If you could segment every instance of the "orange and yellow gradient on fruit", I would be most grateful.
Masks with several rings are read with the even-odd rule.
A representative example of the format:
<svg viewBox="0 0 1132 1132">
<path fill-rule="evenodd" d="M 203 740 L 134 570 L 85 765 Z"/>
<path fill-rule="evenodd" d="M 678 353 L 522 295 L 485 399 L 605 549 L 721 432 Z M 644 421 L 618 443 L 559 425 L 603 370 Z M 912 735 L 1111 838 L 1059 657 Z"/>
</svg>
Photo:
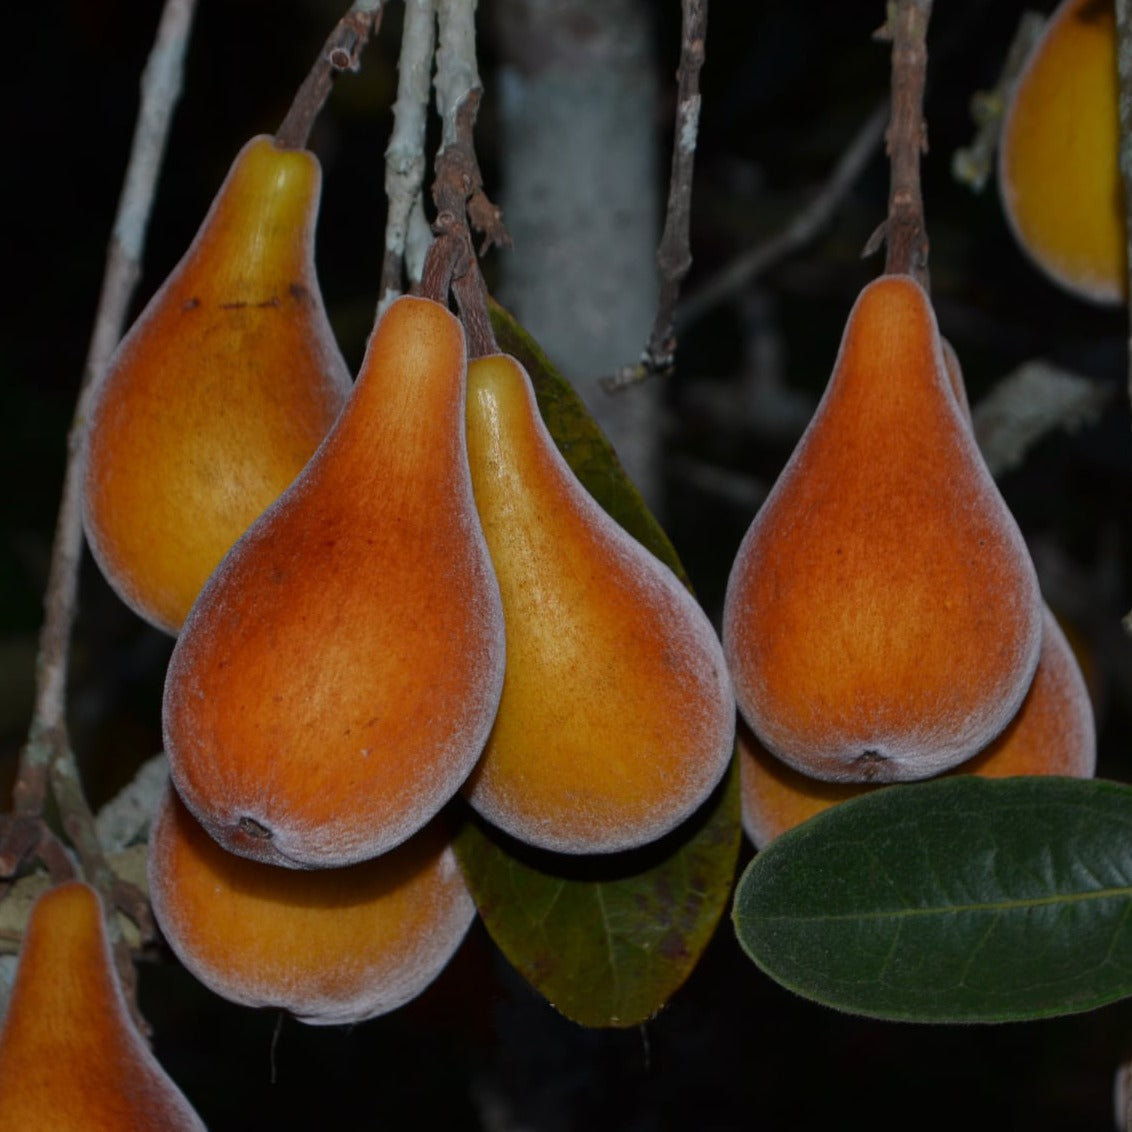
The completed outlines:
<svg viewBox="0 0 1132 1132">
<path fill-rule="evenodd" d="M 1127 242 L 1124 199 L 1119 164 L 1120 131 L 1118 105 L 1117 43 L 1115 9 L 1111 0 L 1064 0 L 1054 12 L 1018 80 L 1007 108 L 1000 139 L 998 177 L 1005 214 L 1020 245 L 1045 275 L 1081 298 L 1101 304 L 1119 304 L 1127 293 Z"/>
<path fill-rule="evenodd" d="M 115 352 L 93 400 L 85 436 L 84 521 L 88 541 L 100 569 L 124 601 L 140 615 L 166 632 L 177 633 L 208 576 L 247 526 L 292 482 L 323 438 L 347 399 L 351 383 L 324 310 L 314 265 L 314 242 L 321 178 L 318 160 L 307 151 L 280 148 L 268 137 L 256 137 L 241 150 L 190 248 L 145 308 Z"/>
<path fill-rule="evenodd" d="M 34 904 L 22 945 L 16 976 L 0 1032 L 0 1129 L 26 1132 L 206 1132 L 204 1123 L 153 1055 L 129 1015 L 107 943 L 101 902 L 91 886 L 71 881 L 48 891 Z"/>
<path fill-rule="evenodd" d="M 501 590 L 506 630 L 507 665 L 500 708 L 484 752 L 464 791 L 471 804 L 490 822 L 525 842 L 567 854 L 612 852 L 651 842 L 676 826 L 705 800 L 727 769 L 733 748 L 735 708 L 721 647 L 708 618 L 676 576 L 620 526 L 589 495 L 558 450 L 539 413 L 530 379 L 516 358 L 499 354 L 476 359 L 469 365 L 468 442 L 475 498 Z"/>
<path fill-rule="evenodd" d="M 169 788 L 164 794 L 149 837 L 149 888 L 157 923 L 182 964 L 204 984 L 228 1000 L 248 1006 L 282 1008 L 309 1024 L 355 1023 L 394 1010 L 422 992 L 436 978 L 458 948 L 475 915 L 475 906 L 463 879 L 444 826 L 434 822 L 401 845 L 372 860 L 342 868 L 304 871 L 274 867 L 228 853 L 213 841 Z"/>
<path fill-rule="evenodd" d="M 1000 778 L 1021 775 L 1059 775 L 1085 778 L 1094 776 L 1096 762 L 1096 731 L 1091 699 L 1082 671 L 1059 623 L 1046 606 L 1043 618 L 1043 644 L 1034 680 L 1018 714 L 988 747 L 948 773 Z M 878 787 L 862 784 L 831 783 L 807 777 L 771 756 L 745 726 L 739 732 L 743 827 L 758 849 L 782 833 L 831 806 Z"/>
<path fill-rule="evenodd" d="M 925 291 L 909 276 L 891 275 L 865 286 L 851 312 L 829 384 L 814 416 L 739 547 L 728 584 L 723 617 L 723 641 L 741 712 L 763 744 L 799 772 L 832 781 L 886 782 L 931 777 L 961 763 L 989 744 L 1017 712 L 1033 678 L 1041 640 L 1041 603 L 1035 570 L 1020 531 L 991 478 L 951 384 L 934 314 Z"/>
<path fill-rule="evenodd" d="M 402 296 L 385 311 L 371 337 L 354 392 L 331 432 L 296 481 L 240 539 L 204 588 L 179 637 L 168 668 L 163 713 L 165 744 L 174 785 L 193 814 L 226 849 L 267 863 L 303 867 L 341 866 L 384 853 L 424 826 L 458 790 L 480 756 L 499 703 L 506 647 L 499 591 L 473 499 L 465 437 L 466 354 L 462 327 L 446 307 L 427 299 Z"/>
</svg>

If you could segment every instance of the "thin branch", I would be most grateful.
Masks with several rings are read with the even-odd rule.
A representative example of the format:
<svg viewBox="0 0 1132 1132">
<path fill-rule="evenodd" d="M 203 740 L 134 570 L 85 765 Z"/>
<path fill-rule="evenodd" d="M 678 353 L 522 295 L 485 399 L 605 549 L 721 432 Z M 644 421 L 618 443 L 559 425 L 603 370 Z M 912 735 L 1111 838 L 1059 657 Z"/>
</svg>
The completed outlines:
<svg viewBox="0 0 1132 1132">
<path fill-rule="evenodd" d="M 405 271 L 410 290 L 419 286 L 423 274 L 425 261 L 430 247 L 433 241 L 432 231 L 425 213 L 423 192 L 415 198 L 409 217 L 404 259 Z"/>
<path fill-rule="evenodd" d="M 461 133 L 458 118 L 461 106 L 473 91 L 483 94 L 476 55 L 475 18 L 477 0 L 438 0 L 439 42 L 437 51 L 436 94 L 438 112 L 442 123 L 441 150 L 460 141 Z"/>
<path fill-rule="evenodd" d="M 970 111 L 977 128 L 976 133 L 969 146 L 958 149 L 953 153 L 951 167 L 953 177 L 977 193 L 982 191 L 991 175 L 1003 119 L 1022 70 L 1045 27 L 1046 20 L 1039 12 L 1025 11 L 1021 16 L 1000 74 L 993 88 L 976 92 L 971 100 Z"/>
<path fill-rule="evenodd" d="M 886 272 L 890 274 L 911 274 L 928 287 L 928 241 L 924 217 L 920 177 L 921 156 L 927 152 L 927 133 L 923 115 L 923 98 L 927 65 L 926 37 L 933 0 L 895 0 L 890 9 L 890 18 L 876 38 L 892 40 L 891 98 L 892 114 L 886 137 L 890 166 L 890 188 L 887 219 L 866 248 L 866 255 L 883 239 L 886 245 Z"/>
<path fill-rule="evenodd" d="M 442 141 L 437 163 L 437 184 L 455 186 L 456 178 L 463 179 L 464 207 L 472 229 L 484 237 L 479 250 L 481 256 L 493 246 L 509 247 L 512 241 L 501 219 L 501 211 L 485 194 L 472 136 L 482 92 L 477 66 L 474 20 L 476 0 L 438 0 L 439 43 L 437 52 L 436 97 L 442 124 Z M 434 199 L 439 211 L 443 208 L 434 188 Z M 452 164 L 442 172 L 440 163 L 443 159 Z"/>
<path fill-rule="evenodd" d="M 140 257 L 173 111 L 181 90 L 184 61 L 196 0 L 166 0 L 153 48 L 142 76 L 139 113 L 108 252 L 101 293 L 68 442 L 68 459 L 54 540 L 37 664 L 35 705 L 27 743 L 22 752 L 14 795 L 14 809 L 18 814 L 42 816 L 46 799 L 48 768 L 56 759 L 71 758 L 65 724 L 66 682 L 70 638 L 76 609 L 78 574 L 82 547 L 81 500 L 81 454 L 85 423 L 92 399 L 123 329 L 140 273 Z"/>
<path fill-rule="evenodd" d="M 675 127 L 665 226 L 657 253 L 660 282 L 658 306 L 650 337 L 638 363 L 600 381 L 606 392 L 616 392 L 646 378 L 671 372 L 674 365 L 677 344 L 676 309 L 682 283 L 691 266 L 690 229 L 693 176 L 701 101 L 699 79 L 704 60 L 709 0 L 682 0 L 682 32 Z"/>
<path fill-rule="evenodd" d="M 857 181 L 880 145 L 888 118 L 888 105 L 883 102 L 870 114 L 841 156 L 821 190 L 772 238 L 745 251 L 685 297 L 677 310 L 677 329 L 683 331 L 693 325 L 707 313 L 745 288 L 757 277 L 815 238 L 824 228 Z"/>
<path fill-rule="evenodd" d="M 329 96 L 335 77 L 345 71 L 356 71 L 359 66 L 360 54 L 371 35 L 375 34 L 380 25 L 384 0 L 354 0 L 350 8 L 331 32 L 310 71 L 299 88 L 275 136 L 276 143 L 282 148 L 299 149 L 306 146 L 313 124 Z"/>
<path fill-rule="evenodd" d="M 54 539 L 37 662 L 35 703 L 27 741 L 22 751 L 12 800 L 16 817 L 43 820 L 49 786 L 52 791 L 85 876 L 97 887 L 109 911 L 126 899 L 128 914 L 137 915 L 139 927 L 149 922 L 140 894 L 127 893 L 108 865 L 94 831 L 93 820 L 83 792 L 66 725 L 65 712 L 70 641 L 77 605 L 78 577 L 82 551 L 81 488 L 83 436 L 91 400 L 104 375 L 108 360 L 121 336 L 140 273 L 140 259 L 173 111 L 181 92 L 184 60 L 195 10 L 195 0 L 166 0 L 141 82 L 139 113 L 108 252 L 99 303 L 68 441 L 68 455 Z M 131 1004 L 134 973 L 129 953 L 110 918 L 116 961 Z M 44 830 L 33 851 L 55 872 L 61 868 L 53 839 Z M 25 863 L 11 860 L 11 853 L 0 848 L 0 855 L 14 874 Z"/>
<path fill-rule="evenodd" d="M 405 254 L 411 214 L 421 195 L 426 163 L 424 148 L 432 64 L 435 44 L 436 0 L 406 0 L 398 73 L 398 93 L 393 109 L 394 125 L 386 151 L 385 183 L 388 205 L 379 304 L 379 314 L 402 290 Z"/>
</svg>

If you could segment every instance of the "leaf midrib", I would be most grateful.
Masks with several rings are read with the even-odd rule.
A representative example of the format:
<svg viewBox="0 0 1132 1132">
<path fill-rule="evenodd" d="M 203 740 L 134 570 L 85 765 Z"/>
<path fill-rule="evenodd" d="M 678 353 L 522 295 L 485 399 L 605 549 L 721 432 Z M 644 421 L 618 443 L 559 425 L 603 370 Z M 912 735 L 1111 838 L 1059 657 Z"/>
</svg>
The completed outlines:
<svg viewBox="0 0 1132 1132">
<path fill-rule="evenodd" d="M 1082 903 L 1101 900 L 1132 898 L 1132 885 L 1100 890 L 1060 894 L 1043 897 L 986 902 L 895 909 L 883 911 L 868 911 L 815 915 L 775 915 L 751 914 L 751 918 L 763 923 L 786 922 L 816 923 L 922 917 L 992 912 L 999 913 L 1065 904 Z"/>
</svg>

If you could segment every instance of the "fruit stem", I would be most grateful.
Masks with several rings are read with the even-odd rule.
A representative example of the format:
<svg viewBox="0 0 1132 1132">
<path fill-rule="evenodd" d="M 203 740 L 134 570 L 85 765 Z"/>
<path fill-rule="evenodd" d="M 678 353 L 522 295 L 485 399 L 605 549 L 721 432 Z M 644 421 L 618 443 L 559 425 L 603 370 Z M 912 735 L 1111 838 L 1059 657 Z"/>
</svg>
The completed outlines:
<svg viewBox="0 0 1132 1132">
<path fill-rule="evenodd" d="M 336 76 L 343 71 L 357 72 L 360 65 L 360 55 L 368 40 L 380 27 L 384 0 L 354 0 L 350 8 L 338 22 L 325 42 L 310 71 L 300 86 L 288 111 L 275 135 L 276 144 L 283 149 L 303 149 L 307 144 L 311 130 L 328 97 Z"/>
<path fill-rule="evenodd" d="M 927 62 L 926 37 L 933 0 L 894 0 L 890 4 L 888 22 L 877 34 L 877 38 L 892 40 L 891 93 L 892 110 L 886 137 L 890 166 L 890 187 L 887 218 L 880 233 L 886 242 L 886 274 L 911 274 L 926 288 L 928 284 L 928 241 L 924 217 L 920 175 L 920 156 L 927 151 L 927 136 L 923 113 L 923 99 Z"/>
<path fill-rule="evenodd" d="M 426 259 L 420 294 L 447 304 L 449 289 L 455 294 L 466 333 L 469 357 L 473 358 L 499 352 L 488 312 L 486 290 L 472 241 L 469 223 L 485 235 L 484 250 L 492 243 L 509 244 L 510 238 L 502 224 L 500 212 L 484 194 L 473 142 L 474 127 L 482 90 L 473 85 L 452 112 L 453 136 L 442 148 L 436 159 L 436 176 L 431 190 L 438 214 L 433 226 L 436 237 Z"/>
</svg>

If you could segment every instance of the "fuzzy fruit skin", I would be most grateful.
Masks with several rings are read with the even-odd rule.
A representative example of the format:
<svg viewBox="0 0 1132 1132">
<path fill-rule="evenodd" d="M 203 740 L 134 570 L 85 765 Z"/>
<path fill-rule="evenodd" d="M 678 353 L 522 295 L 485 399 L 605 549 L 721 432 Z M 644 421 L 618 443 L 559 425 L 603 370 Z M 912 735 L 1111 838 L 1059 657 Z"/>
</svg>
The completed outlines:
<svg viewBox="0 0 1132 1132">
<path fill-rule="evenodd" d="M 1044 607 L 1041 656 L 1031 687 L 1017 715 L 988 747 L 946 774 L 970 774 L 994 779 L 1022 775 L 1055 775 L 1083 778 L 1094 777 L 1096 765 L 1096 727 L 1089 689 L 1068 640 L 1053 614 Z M 782 833 L 837 803 L 877 788 L 871 785 L 825 782 L 800 774 L 769 754 L 748 729 L 741 727 L 739 733 L 742 815 L 744 829 L 756 847 L 760 849 Z"/>
<path fill-rule="evenodd" d="M 480 754 L 498 704 L 503 677 L 504 635 L 499 593 L 473 501 L 464 434 L 466 359 L 462 327 L 446 308 L 430 300 L 405 297 L 392 304 L 375 328 L 352 396 L 326 440 L 291 487 L 248 529 L 210 579 L 184 626 L 168 667 L 163 707 L 164 737 L 174 786 L 198 820 L 227 850 L 270 863 L 306 868 L 345 865 L 385 852 L 425 825 L 462 784 Z"/>
<path fill-rule="evenodd" d="M 242 532 L 292 481 L 323 438 L 346 401 L 352 383 L 323 308 L 314 265 L 314 236 L 321 181 L 318 160 L 307 151 L 278 149 L 269 137 L 257 137 L 242 148 L 191 246 L 123 339 L 93 400 L 87 429 L 83 497 L 85 530 L 96 561 L 121 598 L 144 619 L 175 635 L 208 576 Z"/>
<path fill-rule="evenodd" d="M 611 519 L 582 486 L 558 450 L 540 416 L 529 377 L 514 357 L 492 354 L 469 365 L 468 440 L 475 498 L 501 589 L 507 637 L 508 664 L 498 713 L 483 755 L 464 791 L 470 803 L 490 822 L 530 844 L 565 853 L 608 853 L 648 843 L 672 829 L 704 801 L 726 770 L 733 749 L 735 710 L 721 647 L 708 618 L 673 573 Z"/>
<path fill-rule="evenodd" d="M 851 312 L 831 380 L 812 420 L 738 549 L 725 596 L 723 640 L 739 707 L 758 737 L 774 754 L 803 773 L 833 781 L 897 781 L 930 777 L 958 764 L 992 741 L 1018 710 L 1036 668 L 1041 637 L 1041 605 L 1036 575 L 1022 536 L 986 468 L 948 379 L 934 314 L 923 290 L 908 276 L 885 276 L 864 288 Z"/>
<path fill-rule="evenodd" d="M 1057 284 L 1086 300 L 1100 304 L 1120 304 L 1127 291 L 1127 251 L 1125 211 L 1119 165 L 1120 139 L 1115 9 L 1110 0 L 1063 0 L 1050 18 L 1015 87 L 1003 122 L 998 155 L 998 178 L 1005 214 L 1016 238 L 1033 263 Z"/>
<path fill-rule="evenodd" d="M 157 1061 L 130 1018 L 112 962 L 97 893 L 84 883 L 68 882 L 41 895 L 31 913 L 8 1008 L 0 1032 L 0 1127 L 21 1132 L 205 1132 L 205 1125 Z"/>
<path fill-rule="evenodd" d="M 243 1006 L 284 1008 L 306 1024 L 352 1024 L 386 1013 L 416 997 L 436 978 L 458 948 L 474 918 L 475 908 L 443 826 L 435 822 L 386 854 L 345 868 L 307 871 L 278 868 L 228 853 L 213 841 L 169 788 L 164 794 L 152 827 L 148 863 L 149 888 L 157 923 L 182 964 L 212 991 Z"/>
</svg>

